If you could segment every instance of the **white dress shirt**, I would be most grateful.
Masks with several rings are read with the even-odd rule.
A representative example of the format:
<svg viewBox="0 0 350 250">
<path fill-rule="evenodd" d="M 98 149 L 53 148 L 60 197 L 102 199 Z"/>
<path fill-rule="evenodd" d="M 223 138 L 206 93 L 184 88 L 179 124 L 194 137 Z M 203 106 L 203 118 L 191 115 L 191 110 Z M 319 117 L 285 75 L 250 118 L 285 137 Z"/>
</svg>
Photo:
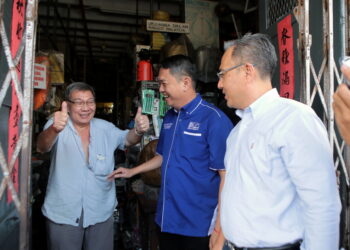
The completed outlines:
<svg viewBox="0 0 350 250">
<path fill-rule="evenodd" d="M 302 239 L 302 250 L 338 250 L 340 213 L 341 207 L 337 186 L 332 155 L 324 125 L 311 108 L 301 103 L 292 100 L 279 97 L 276 89 L 272 89 L 263 95 L 250 106 L 244 110 L 238 110 L 237 113 L 242 119 L 231 132 L 227 140 L 227 149 L 225 157 L 226 176 L 224 185 L 221 195 L 221 224 L 225 238 L 240 247 L 276 247 Z"/>
</svg>

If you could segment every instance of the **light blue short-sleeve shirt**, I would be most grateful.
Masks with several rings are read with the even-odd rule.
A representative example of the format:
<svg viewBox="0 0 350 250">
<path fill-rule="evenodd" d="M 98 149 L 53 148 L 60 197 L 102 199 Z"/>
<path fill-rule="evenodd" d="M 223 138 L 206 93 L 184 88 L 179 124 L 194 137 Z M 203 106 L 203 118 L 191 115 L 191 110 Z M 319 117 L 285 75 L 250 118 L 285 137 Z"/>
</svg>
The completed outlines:
<svg viewBox="0 0 350 250">
<path fill-rule="evenodd" d="M 124 149 L 126 137 L 128 130 L 121 130 L 109 122 L 97 118 L 93 118 L 90 123 L 89 161 L 87 163 L 81 140 L 70 119 L 64 130 L 60 132 L 51 150 L 51 163 L 48 183 L 45 200 L 42 209 L 43 214 L 49 219 L 56 223 L 77 226 L 83 209 L 84 213 L 83 222 L 83 227 L 87 227 L 107 220 L 112 215 L 113 211 L 117 204 L 115 189 L 115 182 L 107 180 L 107 176 L 114 170 L 114 152 L 117 148 Z M 53 122 L 51 118 L 46 124 L 44 130 L 53 124 Z"/>
</svg>

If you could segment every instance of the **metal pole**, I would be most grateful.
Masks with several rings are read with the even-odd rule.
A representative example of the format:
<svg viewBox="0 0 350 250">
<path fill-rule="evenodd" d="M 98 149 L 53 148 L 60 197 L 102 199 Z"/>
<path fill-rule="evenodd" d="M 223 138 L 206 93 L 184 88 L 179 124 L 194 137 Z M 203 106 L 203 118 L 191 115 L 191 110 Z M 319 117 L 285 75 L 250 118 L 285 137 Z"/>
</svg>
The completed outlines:
<svg viewBox="0 0 350 250">
<path fill-rule="evenodd" d="M 305 89 L 306 93 L 305 95 L 306 99 L 306 103 L 307 105 L 311 105 L 310 100 L 310 60 L 311 58 L 310 53 L 310 49 L 312 41 L 312 37 L 309 32 L 309 0 L 305 0 L 304 5 L 304 11 L 305 9 L 304 17 L 304 37 L 305 59 Z"/>
<path fill-rule="evenodd" d="M 329 94 L 327 103 L 328 105 L 329 117 L 328 124 L 329 138 L 331 146 L 332 151 L 333 151 L 334 145 L 334 112 L 332 106 L 332 98 L 334 91 L 334 58 L 333 37 L 334 36 L 333 29 L 333 0 L 328 0 L 328 28 L 329 32 L 328 37 L 328 60 L 329 82 L 329 86 L 326 88 L 329 90 L 328 93 Z"/>
<path fill-rule="evenodd" d="M 22 131 L 24 138 L 20 160 L 20 200 L 21 204 L 19 213 L 20 213 L 20 243 L 19 250 L 26 250 L 30 248 L 29 242 L 30 228 L 30 195 L 31 187 L 30 183 L 31 175 L 31 163 L 32 123 L 33 84 L 34 58 L 35 41 L 37 12 L 38 4 L 37 0 L 27 0 L 26 19 L 26 27 L 23 39 L 26 39 L 24 65 L 23 98 L 24 107 L 22 107 L 23 117 Z"/>
</svg>

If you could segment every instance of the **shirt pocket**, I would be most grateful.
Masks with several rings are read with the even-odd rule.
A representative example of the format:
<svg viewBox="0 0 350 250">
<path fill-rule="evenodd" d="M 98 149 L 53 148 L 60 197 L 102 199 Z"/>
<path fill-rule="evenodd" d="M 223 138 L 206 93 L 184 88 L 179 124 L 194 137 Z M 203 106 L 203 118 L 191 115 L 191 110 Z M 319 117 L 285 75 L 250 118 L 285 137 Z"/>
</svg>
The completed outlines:
<svg viewBox="0 0 350 250">
<path fill-rule="evenodd" d="M 100 153 L 97 153 L 94 158 L 95 158 L 92 168 L 93 171 L 96 176 L 106 176 L 110 174 L 113 170 L 114 166 L 114 159 L 113 155 L 104 154 Z"/>
<path fill-rule="evenodd" d="M 207 144 L 205 136 L 203 132 L 201 131 L 183 131 L 180 137 L 179 136 L 180 141 L 179 148 L 179 153 L 185 155 L 186 158 L 194 160 L 199 159 L 203 160 L 204 156 L 206 152 L 205 149 L 207 148 L 206 144 Z"/>
</svg>

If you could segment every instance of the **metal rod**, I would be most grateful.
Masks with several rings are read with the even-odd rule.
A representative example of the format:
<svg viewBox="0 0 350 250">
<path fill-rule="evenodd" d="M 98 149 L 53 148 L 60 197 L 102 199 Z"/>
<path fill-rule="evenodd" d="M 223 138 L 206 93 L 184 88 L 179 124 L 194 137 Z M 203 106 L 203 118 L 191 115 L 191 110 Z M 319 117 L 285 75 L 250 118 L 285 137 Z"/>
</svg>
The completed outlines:
<svg viewBox="0 0 350 250">
<path fill-rule="evenodd" d="M 305 94 L 306 100 L 306 104 L 308 105 L 312 104 L 310 102 L 310 60 L 311 56 L 310 55 L 311 39 L 312 39 L 310 34 L 309 33 L 309 0 L 305 0 L 304 3 L 304 12 L 305 10 L 304 19 L 304 39 L 305 59 L 305 86 L 306 96 Z"/>
<path fill-rule="evenodd" d="M 13 61 L 12 58 L 10 47 L 7 36 L 3 20 L 1 18 L 0 21 L 0 34 L 3 46 L 7 61 L 8 64 L 10 69 L 11 75 L 13 82 L 13 86 L 15 89 L 21 109 L 23 108 L 23 98 L 21 88 L 18 77 L 17 73 L 16 66 Z M 22 33 L 25 33 L 25 29 L 24 32 Z"/>
<path fill-rule="evenodd" d="M 30 198 L 31 161 L 32 126 L 33 98 L 33 81 L 35 45 L 35 36 L 38 2 L 37 0 L 27 0 L 26 19 L 26 32 L 24 34 L 26 41 L 26 45 L 24 61 L 24 77 L 23 81 L 24 89 L 23 87 L 24 106 L 22 109 L 22 132 L 24 140 L 23 143 L 20 160 L 20 196 L 21 206 L 19 212 L 21 217 L 20 226 L 20 250 L 26 250 L 30 248 L 29 241 L 30 231 L 29 196 Z"/>
<path fill-rule="evenodd" d="M 328 61 L 329 85 L 327 89 L 329 90 L 328 93 L 329 94 L 328 99 L 328 107 L 329 115 L 328 124 L 329 138 L 331 146 L 332 151 L 333 153 L 334 143 L 334 139 L 333 141 L 334 133 L 334 112 L 332 106 L 332 98 L 334 91 L 334 60 L 333 35 L 334 37 L 333 30 L 333 0 L 328 0 L 328 31 L 329 29 L 328 38 Z"/>
</svg>

